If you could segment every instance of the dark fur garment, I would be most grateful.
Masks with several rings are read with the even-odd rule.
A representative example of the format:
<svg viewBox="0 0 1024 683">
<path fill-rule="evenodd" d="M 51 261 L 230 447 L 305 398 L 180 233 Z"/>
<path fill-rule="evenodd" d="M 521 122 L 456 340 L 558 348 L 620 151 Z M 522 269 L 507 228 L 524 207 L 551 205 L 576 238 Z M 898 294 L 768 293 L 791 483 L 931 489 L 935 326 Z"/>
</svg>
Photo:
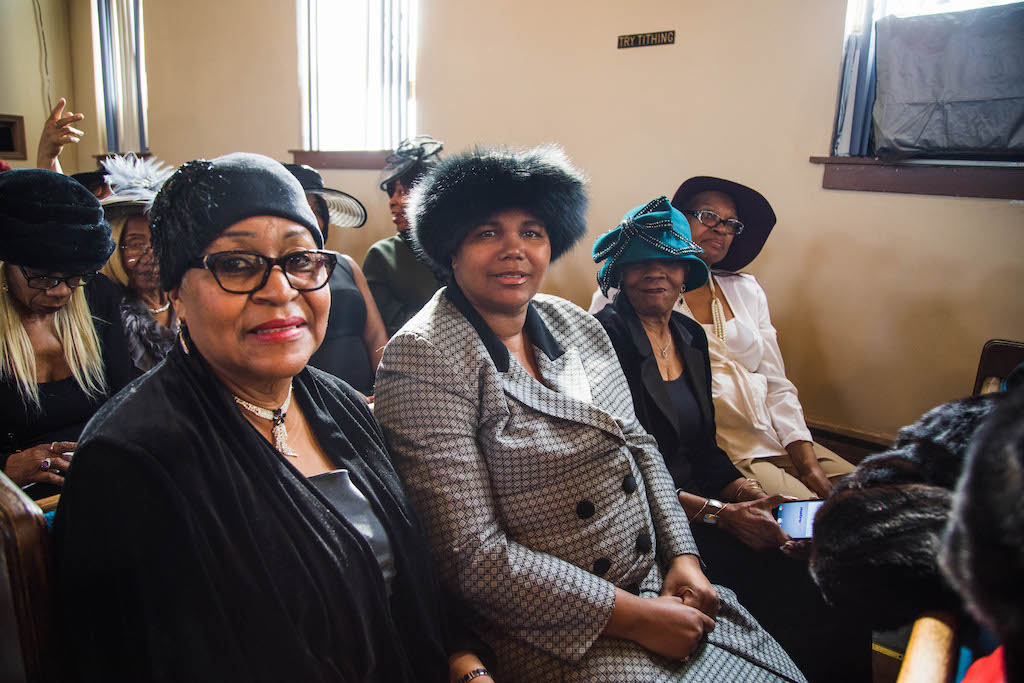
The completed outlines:
<svg viewBox="0 0 1024 683">
<path fill-rule="evenodd" d="M 1015 643 L 1017 658 L 1024 658 L 1024 518 L 1024 385 L 1006 395 L 1005 401 L 980 430 L 969 451 L 964 473 L 957 489 L 940 559 L 946 574 L 961 592 L 971 613 L 1009 645 Z"/>
<path fill-rule="evenodd" d="M 937 560 L 941 538 L 950 514 L 955 484 L 961 472 L 971 438 L 1002 398 L 1000 394 L 954 401 L 931 410 L 915 423 L 902 429 L 892 449 L 869 457 L 837 485 L 815 517 L 811 571 L 828 603 L 883 630 L 907 623 L 927 609 L 958 609 L 960 600 L 940 572 Z"/>
<path fill-rule="evenodd" d="M 583 174 L 573 166 L 560 148 L 553 146 L 542 146 L 524 151 L 481 149 L 453 156 L 440 162 L 417 182 L 410 193 L 406 212 L 412 235 L 420 253 L 444 272 L 451 272 L 451 256 L 470 230 L 498 211 L 513 208 L 524 209 L 545 224 L 551 244 L 551 260 L 555 261 L 586 234 L 585 215 L 588 203 Z"/>
</svg>

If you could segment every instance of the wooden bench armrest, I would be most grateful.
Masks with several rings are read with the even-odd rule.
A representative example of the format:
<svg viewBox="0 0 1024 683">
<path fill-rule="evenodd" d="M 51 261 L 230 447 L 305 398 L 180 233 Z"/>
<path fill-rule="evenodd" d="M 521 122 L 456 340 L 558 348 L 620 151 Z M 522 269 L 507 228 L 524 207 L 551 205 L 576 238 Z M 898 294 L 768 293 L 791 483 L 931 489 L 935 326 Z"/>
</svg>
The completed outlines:
<svg viewBox="0 0 1024 683">
<path fill-rule="evenodd" d="M 930 612 L 923 615 L 915 621 L 899 675 L 896 683 L 948 683 L 952 681 L 957 669 L 958 657 L 958 647 L 954 615 L 943 612 Z"/>
</svg>

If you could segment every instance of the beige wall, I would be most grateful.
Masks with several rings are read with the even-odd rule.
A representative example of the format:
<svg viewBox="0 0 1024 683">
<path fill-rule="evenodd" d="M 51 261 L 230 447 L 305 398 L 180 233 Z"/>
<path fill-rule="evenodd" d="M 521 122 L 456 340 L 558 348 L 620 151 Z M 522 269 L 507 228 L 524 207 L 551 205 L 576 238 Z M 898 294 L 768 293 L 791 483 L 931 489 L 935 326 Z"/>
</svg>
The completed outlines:
<svg viewBox="0 0 1024 683">
<path fill-rule="evenodd" d="M 720 175 L 754 186 L 772 201 L 780 221 L 763 253 L 750 268 L 767 291 L 790 375 L 799 388 L 808 417 L 846 427 L 889 435 L 930 407 L 971 391 L 980 347 L 990 337 L 1024 338 L 1024 204 L 1004 201 L 829 191 L 821 189 L 821 167 L 808 164 L 808 156 L 826 153 L 832 124 L 845 11 L 843 0 L 717 0 L 649 0 L 645 2 L 510 0 L 503 2 L 423 2 L 418 90 L 421 130 L 445 140 L 451 150 L 476 142 L 561 143 L 592 179 L 591 239 L 614 226 L 625 211 L 661 193 L 670 195 L 689 175 Z M 547 288 L 585 306 L 595 285 L 588 244 L 580 247 L 550 272 Z M 616 35 L 676 29 L 677 45 L 616 50 Z"/>
<path fill-rule="evenodd" d="M 36 150 L 43 123 L 61 96 L 67 97 L 70 111 L 81 111 L 74 97 L 72 84 L 70 40 L 67 0 L 39 0 L 46 45 L 45 59 L 49 70 L 49 79 L 44 79 L 42 42 L 37 27 L 32 0 L 3 0 L 0 4 L 0 102 L 0 113 L 24 116 L 28 160 L 5 160 L 14 168 L 34 167 L 36 162 Z M 79 151 L 72 145 L 67 147 L 62 155 L 62 163 L 66 172 L 73 173 L 79 170 Z"/>
<path fill-rule="evenodd" d="M 592 179 L 591 238 L 614 226 L 624 211 L 658 194 L 672 194 L 682 179 L 698 173 L 725 176 L 755 186 L 772 201 L 780 220 L 770 242 L 751 268 L 767 290 L 789 368 L 810 418 L 886 435 L 934 405 L 970 391 L 981 344 L 992 337 L 1024 338 L 1024 205 L 1003 201 L 828 191 L 821 189 L 821 169 L 806 160 L 827 150 L 832 121 L 845 10 L 844 0 L 717 0 L 649 0 L 642 2 L 519 0 L 422 0 L 418 83 L 420 130 L 445 140 L 448 151 L 488 142 L 528 145 L 550 141 L 561 143 Z M 301 139 L 295 3 L 272 0 L 146 0 L 152 150 L 171 162 L 241 150 L 257 151 L 284 160 Z M 364 230 L 332 233 L 331 245 L 360 258 L 370 242 L 392 233 L 383 194 L 376 187 L 376 172 L 325 172 L 326 183 L 354 193 L 368 205 L 371 220 Z M 546 288 L 586 306 L 595 281 L 588 245 L 582 245 L 551 270 Z M 616 50 L 617 34 L 676 29 L 677 45 Z"/>
</svg>

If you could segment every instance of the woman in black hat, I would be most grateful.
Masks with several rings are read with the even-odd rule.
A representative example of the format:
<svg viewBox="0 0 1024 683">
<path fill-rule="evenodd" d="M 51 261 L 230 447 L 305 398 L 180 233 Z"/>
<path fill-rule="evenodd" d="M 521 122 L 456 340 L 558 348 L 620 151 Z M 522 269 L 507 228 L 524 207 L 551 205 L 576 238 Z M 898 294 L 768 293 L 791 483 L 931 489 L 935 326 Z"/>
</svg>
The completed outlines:
<svg viewBox="0 0 1024 683">
<path fill-rule="evenodd" d="M 306 364 L 324 336 L 330 299 L 326 285 L 338 255 L 322 249 L 322 236 L 298 181 L 278 162 L 250 153 L 185 163 L 163 186 L 152 211 L 153 238 L 162 280 L 182 321 L 179 340 L 166 360 L 98 413 L 84 434 L 53 524 L 63 639 L 74 681 L 442 681 L 467 675 L 481 665 L 446 629 L 441 595 L 417 518 L 391 465 L 383 435 L 364 399 L 343 381 Z"/>
<path fill-rule="evenodd" d="M 376 242 L 368 251 L 363 263 L 363 269 L 386 326 L 388 336 L 392 336 L 414 315 L 422 308 L 444 281 L 444 274 L 431 267 L 427 261 L 418 257 L 410 240 L 405 209 L 408 191 L 422 175 L 437 163 L 443 144 L 426 135 L 403 141 L 388 158 L 380 186 L 389 196 L 389 209 L 398 234 Z"/>
<path fill-rule="evenodd" d="M 539 148 L 525 151 L 477 150 L 439 162 L 412 190 L 409 216 L 416 243 L 437 268 L 449 273 L 449 283 L 388 343 L 379 373 L 375 412 L 389 437 L 397 466 L 425 523 L 443 585 L 464 603 L 479 634 L 496 651 L 498 681 L 600 681 L 805 680 L 781 648 L 736 601 L 730 590 L 712 586 L 702 572 L 689 527 L 656 444 L 635 419 L 630 392 L 601 324 L 569 302 L 539 293 L 549 263 L 566 253 L 586 232 L 584 179 L 559 149 Z"/>
<path fill-rule="evenodd" d="M 793 383 L 787 378 L 775 328 L 771 324 L 766 296 L 754 276 L 739 272 L 757 256 L 777 221 L 769 202 L 755 190 L 731 181 L 709 177 L 696 177 L 683 182 L 671 202 L 689 218 L 695 242 L 704 249 L 703 258 L 713 272 L 706 286 L 686 293 L 679 300 L 680 310 L 702 324 L 708 335 L 711 358 L 718 442 L 743 474 L 760 482 L 768 494 L 780 493 L 802 499 L 827 496 L 834 481 L 854 470 L 852 465 L 812 440 Z"/>
<path fill-rule="evenodd" d="M 376 369 L 388 336 L 377 305 L 362 271 L 351 257 L 342 253 L 328 283 L 331 299 L 331 309 L 324 341 L 309 361 L 312 366 L 333 374 L 342 379 L 366 396 L 372 395 Z M 299 180 L 326 242 L 330 225 L 349 228 L 360 228 L 365 224 L 367 216 L 365 208 L 356 198 L 342 191 L 325 187 L 320 173 L 310 166 L 294 164 L 283 164 Z"/>
<path fill-rule="evenodd" d="M 121 294 L 109 280 L 96 274 L 115 247 L 99 203 L 84 187 L 67 176 L 47 170 L 27 169 L 0 173 L 0 415 L 4 415 L 0 436 L 0 468 L 19 485 L 30 486 L 29 495 L 39 498 L 58 493 L 82 428 L 102 403 L 132 378 L 130 354 L 121 327 L 116 323 Z"/>
</svg>

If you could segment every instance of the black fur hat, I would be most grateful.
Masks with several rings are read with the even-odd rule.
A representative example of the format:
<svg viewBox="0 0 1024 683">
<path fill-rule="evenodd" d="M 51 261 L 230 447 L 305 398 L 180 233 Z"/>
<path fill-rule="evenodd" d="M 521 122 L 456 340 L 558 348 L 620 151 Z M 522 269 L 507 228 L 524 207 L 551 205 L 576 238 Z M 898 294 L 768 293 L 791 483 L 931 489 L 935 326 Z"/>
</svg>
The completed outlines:
<svg viewBox="0 0 1024 683">
<path fill-rule="evenodd" d="M 1019 650 L 1015 654 L 1020 661 L 1024 659 L 1024 543 L 1024 386 L 1006 395 L 1005 401 L 979 431 L 971 446 L 964 472 L 956 492 L 952 511 L 944 539 L 940 562 L 947 575 L 962 593 L 971 612 L 1009 647 L 1014 642 Z"/>
<path fill-rule="evenodd" d="M 69 177 L 49 170 L 35 169 L 20 169 L 0 173 L 0 260 L 49 272 L 72 274 L 93 273 L 101 268 L 115 248 L 110 229 L 98 200 L 81 184 Z"/>
<path fill-rule="evenodd" d="M 962 468 L 973 435 L 1002 399 L 1000 394 L 952 401 L 928 412 L 912 425 L 902 429 L 892 449 L 866 458 L 851 474 L 838 483 L 815 517 L 811 572 L 829 603 L 883 630 L 906 623 L 925 610 L 959 608 L 960 600 L 939 571 L 938 558 L 941 538 L 950 514 L 954 487 Z"/>
<path fill-rule="evenodd" d="M 443 272 L 451 273 L 451 256 L 470 230 L 498 211 L 510 208 L 520 208 L 532 214 L 546 226 L 551 245 L 551 261 L 555 261 L 586 234 L 585 215 L 588 203 L 583 174 L 574 167 L 561 149 L 555 146 L 541 146 L 529 150 L 479 149 L 450 157 L 440 162 L 417 182 L 410 192 L 406 213 L 414 241 L 423 255 Z"/>
</svg>

